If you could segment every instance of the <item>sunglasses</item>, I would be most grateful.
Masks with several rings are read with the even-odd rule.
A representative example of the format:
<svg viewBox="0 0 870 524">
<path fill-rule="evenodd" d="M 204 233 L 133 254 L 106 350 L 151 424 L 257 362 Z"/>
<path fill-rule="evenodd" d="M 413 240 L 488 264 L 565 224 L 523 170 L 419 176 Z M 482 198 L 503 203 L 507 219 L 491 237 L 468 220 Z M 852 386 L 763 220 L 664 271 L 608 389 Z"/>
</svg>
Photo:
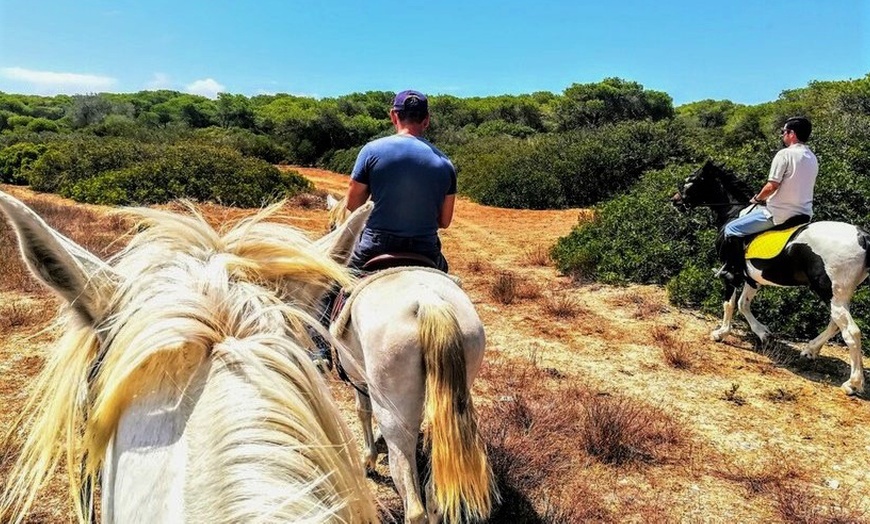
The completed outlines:
<svg viewBox="0 0 870 524">
<path fill-rule="evenodd" d="M 794 130 L 786 129 L 781 129 L 780 132 L 780 134 L 784 136 L 784 135 L 788 134 L 788 133 L 793 131 Z"/>
</svg>

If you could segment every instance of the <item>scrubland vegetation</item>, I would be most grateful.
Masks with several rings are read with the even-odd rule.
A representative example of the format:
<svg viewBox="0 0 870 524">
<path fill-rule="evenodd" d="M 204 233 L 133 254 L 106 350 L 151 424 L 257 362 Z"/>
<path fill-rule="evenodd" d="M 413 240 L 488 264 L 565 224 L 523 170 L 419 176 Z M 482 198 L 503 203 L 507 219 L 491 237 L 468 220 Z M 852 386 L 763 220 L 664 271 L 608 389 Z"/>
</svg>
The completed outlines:
<svg viewBox="0 0 870 524">
<path fill-rule="evenodd" d="M 675 107 L 669 95 L 628 80 L 609 78 L 597 83 L 573 84 L 558 94 L 548 92 L 471 98 L 432 94 L 433 123 L 428 138 L 452 157 L 458 169 L 460 191 L 474 200 L 492 206 L 538 209 L 593 206 L 593 220 L 583 220 L 548 253 L 529 253 L 530 264 L 539 264 L 553 257 L 561 271 L 584 279 L 610 283 L 650 283 L 666 285 L 673 303 L 719 313 L 720 289 L 709 273 L 716 264 L 712 247 L 715 233 L 708 210 L 681 215 L 667 205 L 679 182 L 708 157 L 732 170 L 753 187 L 763 184 L 774 151 L 780 146 L 777 130 L 789 115 L 808 115 L 816 126 L 810 142 L 821 163 L 816 199 L 816 220 L 843 220 L 866 227 L 870 221 L 870 75 L 857 80 L 810 83 L 807 87 L 783 92 L 777 100 L 749 107 L 724 100 L 704 100 Z M 279 171 L 274 164 L 316 165 L 348 174 L 361 144 L 392 132 L 387 113 L 393 92 L 366 92 L 321 100 L 284 94 L 247 97 L 222 92 L 216 100 L 171 91 L 44 97 L 0 93 L 0 182 L 22 184 L 85 202 L 108 204 L 149 204 L 184 198 L 254 208 L 274 199 L 303 194 L 310 186 L 293 171 Z M 815 335 L 827 321 L 827 314 L 805 290 L 765 290 L 755 304 L 756 309 L 789 312 L 768 320 L 777 333 L 800 338 Z M 862 329 L 870 315 L 870 297 L 862 287 L 853 306 Z M 512 301 L 510 284 L 504 276 L 501 300 Z"/>
</svg>

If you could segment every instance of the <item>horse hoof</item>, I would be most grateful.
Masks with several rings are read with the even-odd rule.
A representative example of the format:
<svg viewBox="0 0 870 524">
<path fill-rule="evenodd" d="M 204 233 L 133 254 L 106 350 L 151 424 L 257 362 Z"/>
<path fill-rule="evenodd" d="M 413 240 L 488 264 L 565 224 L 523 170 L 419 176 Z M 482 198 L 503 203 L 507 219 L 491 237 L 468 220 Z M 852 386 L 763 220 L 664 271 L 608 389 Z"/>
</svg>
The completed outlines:
<svg viewBox="0 0 870 524">
<path fill-rule="evenodd" d="M 845 393 L 849 396 L 854 396 L 865 393 L 864 392 L 863 384 L 858 387 L 853 387 L 851 383 L 848 381 L 843 383 L 841 387 Z"/>
<path fill-rule="evenodd" d="M 805 349 L 800 353 L 800 357 L 809 360 L 814 360 L 818 357 L 818 352 L 807 349 Z"/>
<path fill-rule="evenodd" d="M 721 342 L 724 338 L 724 333 L 722 333 L 718 330 L 714 330 L 716 331 L 711 332 L 710 336 L 711 340 L 717 342 Z"/>
</svg>

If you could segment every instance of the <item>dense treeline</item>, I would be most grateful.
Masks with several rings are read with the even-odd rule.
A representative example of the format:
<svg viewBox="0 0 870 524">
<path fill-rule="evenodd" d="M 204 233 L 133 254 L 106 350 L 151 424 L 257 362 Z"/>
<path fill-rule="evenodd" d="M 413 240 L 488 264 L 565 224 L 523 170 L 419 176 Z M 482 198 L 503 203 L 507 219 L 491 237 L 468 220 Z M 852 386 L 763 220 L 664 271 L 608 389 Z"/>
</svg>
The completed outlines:
<svg viewBox="0 0 870 524">
<path fill-rule="evenodd" d="M 439 94 L 430 98 L 433 120 L 428 137 L 452 157 L 459 171 L 459 191 L 484 204 L 519 208 L 596 207 L 595 220 L 579 226 L 553 249 L 560 269 L 607 282 L 639 282 L 667 284 L 674 302 L 720 312 L 719 290 L 709 273 L 715 265 L 710 215 L 702 210 L 684 217 L 666 204 L 679 182 L 708 157 L 733 171 L 754 187 L 760 187 L 779 142 L 778 129 L 788 116 L 807 114 L 816 126 L 810 143 L 821 161 L 816 202 L 817 218 L 849 221 L 870 226 L 870 75 L 857 81 L 811 82 L 807 87 L 783 92 L 777 100 L 752 106 L 721 100 L 704 100 L 675 108 L 669 95 L 620 78 L 570 86 L 562 92 L 465 98 Z M 28 185 L 88 202 L 116 204 L 161 202 L 178 196 L 250 207 L 309 188 L 296 173 L 276 169 L 275 164 L 317 165 L 349 174 L 361 144 L 392 131 L 387 112 L 394 92 L 370 92 L 320 99 L 282 94 L 249 97 L 223 93 L 215 100 L 172 91 L 147 91 L 138 93 L 43 97 L 0 93 L 0 181 Z M 772 328 L 788 334 L 812 335 L 825 324 L 827 313 L 801 290 L 763 292 L 755 307 L 791 312 L 772 321 Z M 856 316 L 862 322 L 870 311 L 870 299 L 863 290 L 857 297 Z"/>
<path fill-rule="evenodd" d="M 544 92 L 527 95 L 465 98 L 443 95 L 430 98 L 434 117 L 429 138 L 456 159 L 463 191 L 476 200 L 493 205 L 537 208 L 588 205 L 628 187 L 644 169 L 661 167 L 673 157 L 683 159 L 686 154 L 673 123 L 674 107 L 668 94 L 647 90 L 637 83 L 613 78 L 598 83 L 574 84 L 558 95 Z M 387 111 L 394 94 L 389 92 L 356 93 L 335 98 L 317 99 L 282 94 L 248 97 L 221 92 L 216 100 L 172 91 L 148 91 L 136 93 L 46 97 L 0 94 L 0 177 L 6 182 L 27 183 L 31 176 L 46 176 L 47 169 L 38 169 L 41 157 L 58 149 L 75 150 L 75 142 L 92 138 L 131 144 L 125 147 L 133 152 L 147 144 L 187 144 L 188 152 L 207 147 L 232 148 L 242 155 L 273 164 L 319 165 L 341 172 L 350 172 L 358 148 L 369 140 L 392 132 Z M 85 185 L 90 193 L 109 187 L 103 184 L 80 184 L 79 191 L 65 193 L 92 201 L 115 202 L 113 195 L 83 193 Z M 90 159 L 81 159 L 92 170 L 120 169 L 125 166 L 106 166 Z M 91 171 L 89 176 L 103 176 L 101 171 Z M 598 183 L 604 172 L 607 184 Z M 211 154 L 205 148 L 197 156 Z"/>
</svg>

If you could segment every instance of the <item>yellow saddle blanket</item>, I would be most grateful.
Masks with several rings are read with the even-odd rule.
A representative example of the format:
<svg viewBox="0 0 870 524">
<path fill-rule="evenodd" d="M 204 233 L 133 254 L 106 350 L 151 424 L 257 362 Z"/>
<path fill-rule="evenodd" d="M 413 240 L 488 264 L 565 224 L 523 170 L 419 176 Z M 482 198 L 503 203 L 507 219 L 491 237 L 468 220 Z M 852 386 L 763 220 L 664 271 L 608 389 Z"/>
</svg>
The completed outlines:
<svg viewBox="0 0 870 524">
<path fill-rule="evenodd" d="M 783 230 L 769 231 L 763 232 L 753 239 L 747 248 L 745 254 L 745 259 L 769 259 L 778 255 L 782 250 L 788 241 L 799 228 L 803 227 L 803 224 L 795 227 Z"/>
</svg>

